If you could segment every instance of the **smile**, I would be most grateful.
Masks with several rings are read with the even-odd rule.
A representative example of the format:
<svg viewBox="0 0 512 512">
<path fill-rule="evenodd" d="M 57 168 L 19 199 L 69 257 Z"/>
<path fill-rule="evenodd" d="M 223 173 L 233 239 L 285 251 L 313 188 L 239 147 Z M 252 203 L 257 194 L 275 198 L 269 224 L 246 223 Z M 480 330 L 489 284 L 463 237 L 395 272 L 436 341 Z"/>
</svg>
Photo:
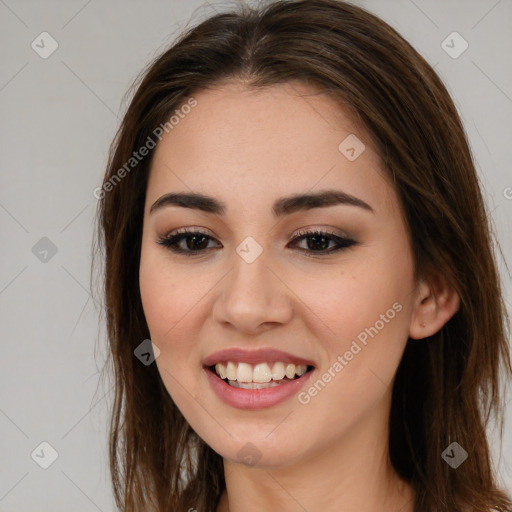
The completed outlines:
<svg viewBox="0 0 512 512">
<path fill-rule="evenodd" d="M 275 387 L 300 377 L 313 368 L 312 366 L 280 362 L 270 363 L 265 362 L 254 365 L 244 362 L 238 362 L 228 361 L 226 364 L 220 363 L 210 367 L 223 381 L 233 387 L 248 389 L 265 389 L 271 387 Z"/>
<path fill-rule="evenodd" d="M 286 370 L 291 374 L 293 364 L 288 363 L 285 367 L 285 374 L 282 378 L 277 380 L 271 379 L 267 382 L 253 382 L 255 371 L 257 379 L 259 370 L 250 366 L 251 380 L 247 382 L 240 382 L 238 378 L 230 380 L 227 376 L 229 362 L 225 364 L 226 378 L 221 378 L 216 369 L 218 364 L 203 368 L 209 385 L 219 399 L 224 403 L 234 408 L 250 410 L 262 409 L 272 407 L 284 402 L 299 393 L 314 372 L 316 367 L 294 368 L 294 376 L 290 379 L 286 374 Z M 237 363 L 236 368 L 236 376 L 241 366 L 242 379 L 247 379 L 249 375 L 249 369 L 245 368 L 243 363 Z M 276 369 L 280 372 L 273 375 L 280 376 L 282 372 L 281 363 L 279 363 Z M 267 363 L 262 363 L 273 371 L 276 363 L 271 366 Z M 229 371 L 234 370 L 231 365 Z M 302 374 L 297 376 L 297 371 Z"/>
</svg>

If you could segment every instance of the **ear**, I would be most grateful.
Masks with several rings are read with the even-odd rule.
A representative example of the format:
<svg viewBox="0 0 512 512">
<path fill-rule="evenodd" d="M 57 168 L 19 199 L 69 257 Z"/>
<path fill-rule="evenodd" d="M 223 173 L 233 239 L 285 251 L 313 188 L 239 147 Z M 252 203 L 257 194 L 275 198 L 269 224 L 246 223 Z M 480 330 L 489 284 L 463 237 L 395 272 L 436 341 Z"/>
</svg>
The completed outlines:
<svg viewBox="0 0 512 512">
<path fill-rule="evenodd" d="M 422 339 L 432 335 L 439 331 L 458 310 L 460 303 L 459 297 L 457 293 L 448 283 L 445 277 L 439 273 L 435 273 L 426 280 L 419 283 L 410 326 L 409 336 L 414 339 Z"/>
</svg>

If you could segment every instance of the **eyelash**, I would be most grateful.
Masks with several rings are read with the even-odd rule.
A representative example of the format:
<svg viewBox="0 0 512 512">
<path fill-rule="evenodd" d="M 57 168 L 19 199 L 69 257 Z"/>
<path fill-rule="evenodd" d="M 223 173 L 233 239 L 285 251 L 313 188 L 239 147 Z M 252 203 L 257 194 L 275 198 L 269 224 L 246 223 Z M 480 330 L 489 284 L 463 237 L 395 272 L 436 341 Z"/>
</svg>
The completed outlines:
<svg viewBox="0 0 512 512">
<path fill-rule="evenodd" d="M 316 230 L 311 231 L 300 231 L 291 242 L 299 242 L 310 237 L 319 236 L 329 239 L 337 243 L 338 247 L 333 249 L 318 251 L 314 251 L 302 249 L 305 255 L 311 257 L 324 257 L 330 254 L 350 247 L 358 243 L 350 238 L 342 237 L 330 232 Z M 202 249 L 195 251 L 186 250 L 176 247 L 181 240 L 194 236 L 202 236 L 210 239 L 214 238 L 200 231 L 183 228 L 174 234 L 165 236 L 158 239 L 157 243 L 167 248 L 175 253 L 182 254 L 190 257 L 196 255 L 203 253 L 206 249 Z"/>
</svg>

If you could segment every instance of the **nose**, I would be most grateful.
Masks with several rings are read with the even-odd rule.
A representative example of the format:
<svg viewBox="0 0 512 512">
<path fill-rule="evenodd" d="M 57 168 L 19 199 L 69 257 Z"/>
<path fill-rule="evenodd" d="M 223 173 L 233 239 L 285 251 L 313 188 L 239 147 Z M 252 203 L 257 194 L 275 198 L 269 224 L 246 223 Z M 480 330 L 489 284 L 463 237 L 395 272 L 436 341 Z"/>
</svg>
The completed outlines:
<svg viewBox="0 0 512 512">
<path fill-rule="evenodd" d="M 215 321 L 224 324 L 229 324 L 232 328 L 247 334 L 255 334 L 272 326 L 289 322 L 293 316 L 292 299 L 293 293 L 276 270 L 266 261 L 265 250 L 261 255 L 250 263 L 235 253 L 233 268 L 221 282 L 223 289 L 216 300 L 213 309 L 213 316 Z"/>
</svg>

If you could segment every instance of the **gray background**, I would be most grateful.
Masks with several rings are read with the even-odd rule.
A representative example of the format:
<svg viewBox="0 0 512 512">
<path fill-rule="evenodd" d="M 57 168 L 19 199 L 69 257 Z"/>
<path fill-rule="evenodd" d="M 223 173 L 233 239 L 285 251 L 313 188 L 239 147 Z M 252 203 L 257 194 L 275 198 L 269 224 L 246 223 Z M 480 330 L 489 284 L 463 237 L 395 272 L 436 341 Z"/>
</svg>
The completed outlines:
<svg viewBox="0 0 512 512">
<path fill-rule="evenodd" d="M 89 282 L 91 243 L 96 200 L 92 191 L 100 185 L 109 146 L 127 103 L 123 96 L 140 70 L 169 44 L 180 30 L 234 3 L 177 0 L 129 1 L 74 0 L 70 1 L 0 0 L 0 104 L 1 120 L 0 150 L 1 166 L 0 213 L 1 234 L 0 301 L 2 352 L 0 372 L 0 512 L 114 510 L 107 465 L 106 422 L 112 396 L 110 385 L 97 380 L 106 354 L 99 310 L 91 298 Z M 402 0 L 356 2 L 381 16 L 410 41 L 437 70 L 455 99 L 467 131 L 505 260 L 512 261 L 512 239 L 507 221 L 512 215 L 511 135 L 512 129 L 512 2 L 508 0 L 450 1 Z M 512 402 L 509 402 L 499 471 L 503 485 L 512 490 Z M 446 53 L 440 43 L 455 30 L 470 44 L 467 50 L 455 60 Z M 58 42 L 58 49 L 44 60 L 30 45 L 45 30 Z M 49 469 L 42 469 L 35 461 L 49 460 L 50 451 L 39 443 L 47 441 L 59 455 Z M 510 308 L 511 282 L 500 259 L 507 301 Z M 49 242 L 39 240 L 46 236 L 56 248 L 56 254 L 42 252 Z"/>
</svg>

